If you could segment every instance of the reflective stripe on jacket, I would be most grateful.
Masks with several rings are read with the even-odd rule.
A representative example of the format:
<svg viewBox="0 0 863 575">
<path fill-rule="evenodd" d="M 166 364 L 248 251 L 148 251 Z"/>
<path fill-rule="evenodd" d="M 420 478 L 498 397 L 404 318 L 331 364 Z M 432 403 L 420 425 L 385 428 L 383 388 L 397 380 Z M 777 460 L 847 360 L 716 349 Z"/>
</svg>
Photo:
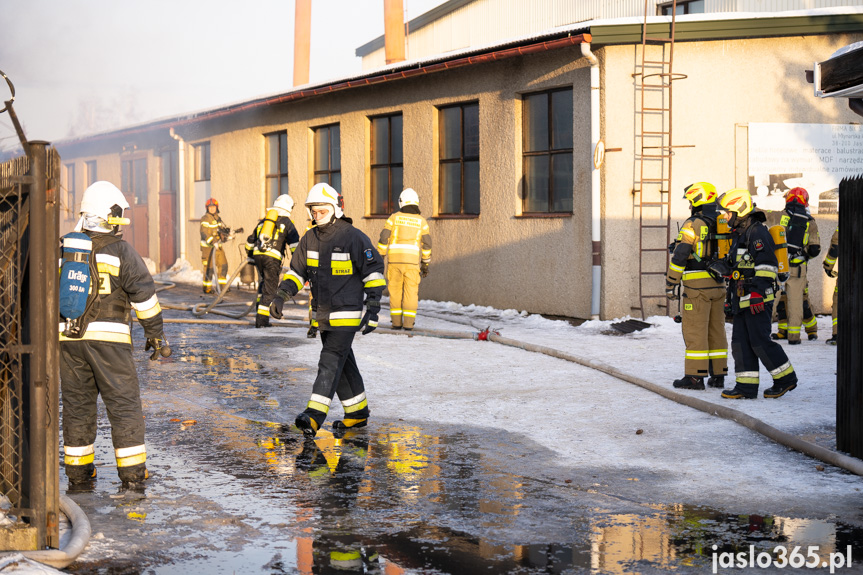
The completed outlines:
<svg viewBox="0 0 863 575">
<path fill-rule="evenodd" d="M 377 248 L 380 254 L 388 258 L 389 263 L 418 265 L 422 262 L 428 263 L 431 258 L 431 240 L 428 223 L 420 214 L 399 211 L 391 215 L 387 220 L 385 226 L 380 235 Z"/>
</svg>

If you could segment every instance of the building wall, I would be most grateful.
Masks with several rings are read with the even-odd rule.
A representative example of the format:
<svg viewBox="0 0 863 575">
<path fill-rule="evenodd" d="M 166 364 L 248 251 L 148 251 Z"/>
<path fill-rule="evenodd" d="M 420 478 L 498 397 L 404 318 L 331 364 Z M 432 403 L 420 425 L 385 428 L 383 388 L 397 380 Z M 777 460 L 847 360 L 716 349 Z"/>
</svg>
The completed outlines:
<svg viewBox="0 0 863 575">
<path fill-rule="evenodd" d="M 212 195 L 220 200 L 223 218 L 231 226 L 243 225 L 248 231 L 263 213 L 264 133 L 287 129 L 290 192 L 296 203 L 292 216 L 297 226 L 304 230 L 307 219 L 302 201 L 312 184 L 312 128 L 339 122 L 341 133 L 342 190 L 348 215 L 375 243 L 386 218 L 369 217 L 369 116 L 401 111 L 404 123 L 404 185 L 419 192 L 423 214 L 430 217 L 437 202 L 438 106 L 467 101 L 479 101 L 481 215 L 470 219 L 433 219 L 429 222 L 434 245 L 431 272 L 421 285 L 419 297 L 586 318 L 590 310 L 590 199 L 589 72 L 577 46 L 526 59 L 520 58 L 402 81 L 349 90 L 269 108 L 260 113 L 195 125 L 196 139 L 186 139 L 189 144 L 209 140 L 212 146 Z M 519 217 L 521 184 L 521 93 L 563 86 L 573 86 L 574 110 L 575 216 L 541 218 Z M 239 254 L 229 248 L 228 255 L 231 269 L 239 263 Z M 189 245 L 197 245 L 197 228 L 186 233 Z M 187 189 L 193 189 L 189 164 Z"/>
<path fill-rule="evenodd" d="M 682 198 L 684 186 L 697 181 L 711 181 L 721 192 L 736 187 L 747 188 L 747 126 L 751 122 L 808 123 L 838 124 L 859 123 L 860 118 L 849 109 L 845 99 L 820 99 L 814 97 L 812 85 L 806 83 L 804 71 L 839 48 L 863 39 L 860 34 L 676 43 L 674 50 L 674 71 L 689 76 L 673 83 L 673 144 L 695 146 L 676 149 L 672 167 L 672 227 L 674 231 L 689 214 L 688 205 Z M 602 60 L 603 138 L 608 148 L 622 147 L 623 152 L 607 154 L 603 174 L 603 316 L 611 318 L 633 313 L 631 308 L 636 305 L 638 252 L 630 238 L 638 238 L 638 223 L 632 195 L 636 121 L 634 115 L 636 93 L 632 76 L 641 46 L 609 46 L 599 50 Z M 822 254 L 810 266 L 810 297 L 816 313 L 828 312 L 831 306 L 834 280 L 827 279 L 820 269 Z M 835 216 L 816 215 L 824 252 L 837 222 Z"/>
</svg>

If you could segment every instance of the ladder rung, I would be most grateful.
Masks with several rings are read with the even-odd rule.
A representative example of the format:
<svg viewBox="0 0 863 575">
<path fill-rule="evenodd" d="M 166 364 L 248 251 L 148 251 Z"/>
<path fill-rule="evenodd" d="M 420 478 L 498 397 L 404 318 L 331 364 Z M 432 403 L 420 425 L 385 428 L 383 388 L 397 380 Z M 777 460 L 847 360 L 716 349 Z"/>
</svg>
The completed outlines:
<svg viewBox="0 0 863 575">
<path fill-rule="evenodd" d="M 654 37 L 644 36 L 642 41 L 652 41 L 668 43 L 672 43 L 674 42 L 674 38 L 664 37 Z"/>
<path fill-rule="evenodd" d="M 646 64 L 657 65 L 669 65 L 672 63 L 668 61 L 659 61 L 645 60 L 643 61 L 642 62 L 642 66 Z"/>
<path fill-rule="evenodd" d="M 670 134 L 670 131 L 644 131 L 641 136 L 648 135 L 652 135 L 656 136 L 661 135 L 665 135 Z"/>
<path fill-rule="evenodd" d="M 643 224 L 641 229 L 668 229 L 668 225 Z M 644 248 L 644 250 L 649 251 L 665 251 L 665 248 L 658 249 L 650 248 Z"/>
<path fill-rule="evenodd" d="M 654 111 L 666 112 L 666 111 L 670 112 L 670 108 L 658 107 L 645 107 L 640 110 L 643 112 L 647 111 L 656 112 Z"/>
</svg>

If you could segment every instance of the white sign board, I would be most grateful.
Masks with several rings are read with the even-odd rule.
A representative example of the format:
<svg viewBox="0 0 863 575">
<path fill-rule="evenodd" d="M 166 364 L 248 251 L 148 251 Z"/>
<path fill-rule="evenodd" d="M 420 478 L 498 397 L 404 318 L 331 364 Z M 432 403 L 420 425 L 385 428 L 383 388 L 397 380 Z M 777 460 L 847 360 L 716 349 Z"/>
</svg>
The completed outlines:
<svg viewBox="0 0 863 575">
<path fill-rule="evenodd" d="M 749 188 L 757 207 L 769 210 L 780 210 L 785 207 L 783 196 L 788 189 L 799 186 L 809 191 L 811 213 L 836 213 L 838 202 L 838 184 L 845 177 L 863 174 L 863 126 L 843 124 L 810 124 L 750 123 L 748 131 L 749 175 Z"/>
</svg>

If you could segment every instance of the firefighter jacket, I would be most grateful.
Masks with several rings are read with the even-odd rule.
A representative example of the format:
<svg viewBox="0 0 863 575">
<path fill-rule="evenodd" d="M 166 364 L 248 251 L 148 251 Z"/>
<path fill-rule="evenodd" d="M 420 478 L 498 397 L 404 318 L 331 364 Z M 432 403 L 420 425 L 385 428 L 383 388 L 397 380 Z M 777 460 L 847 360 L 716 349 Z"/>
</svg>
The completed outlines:
<svg viewBox="0 0 863 575">
<path fill-rule="evenodd" d="M 428 223 L 420 214 L 417 206 L 407 205 L 399 211 L 393 214 L 387 219 L 385 226 L 380 235 L 377 248 L 381 256 L 386 256 L 390 264 L 411 264 L 430 263 L 432 246 Z"/>
<path fill-rule="evenodd" d="M 837 277 L 838 274 L 836 273 L 835 268 L 838 256 L 838 252 L 839 246 L 838 247 L 839 232 L 837 227 L 832 236 L 830 247 L 823 261 L 823 266 L 826 272 L 832 277 Z"/>
<path fill-rule="evenodd" d="M 222 238 L 222 234 L 226 235 L 230 232 L 230 228 L 223 222 L 218 214 L 210 214 L 208 211 L 201 219 L 200 229 L 201 241 L 201 247 L 206 248 L 215 246 Z"/>
<path fill-rule="evenodd" d="M 765 303 L 774 301 L 774 287 L 777 281 L 778 265 L 773 238 L 764 224 L 766 217 L 763 211 L 754 210 L 737 225 L 732 234 L 732 243 L 728 258 L 732 273 L 729 288 L 732 300 L 732 309 L 734 314 L 749 307 L 751 293 L 761 294 Z"/>
<path fill-rule="evenodd" d="M 163 333 L 163 321 L 153 279 L 142 259 L 130 244 L 121 239 L 103 237 L 111 235 L 88 231 L 84 232 L 93 239 L 93 255 L 98 273 L 98 283 L 94 277 L 91 281 L 91 289 L 98 289 L 86 329 L 82 338 L 73 338 L 62 335 L 66 323 L 60 323 L 60 342 L 85 340 L 122 343 L 131 345 L 131 309 L 134 309 L 147 339 L 161 337 Z"/>
<path fill-rule="evenodd" d="M 715 258 L 718 251 L 716 221 L 718 215 L 714 204 L 709 204 L 686 220 L 681 228 L 676 240 L 666 278 L 666 287 L 670 288 L 678 284 L 682 280 L 686 288 L 699 289 L 724 288 L 724 278 L 714 279 L 707 270 L 708 264 Z"/>
<path fill-rule="evenodd" d="M 786 241 L 790 267 L 797 267 L 818 255 L 821 249 L 820 242 L 820 237 L 817 224 L 814 218 L 803 207 L 793 203 L 788 205 L 784 211 L 775 211 L 765 212 L 767 218 L 766 223 L 768 228 L 778 224 L 786 228 Z"/>
<path fill-rule="evenodd" d="M 338 219 L 323 227 L 315 226 L 302 236 L 291 260 L 290 267 L 279 287 L 290 297 L 300 291 L 306 282 L 310 283 L 312 299 L 315 303 L 314 318 L 321 331 L 358 331 L 363 314 L 364 296 L 368 300 L 380 300 L 385 285 L 383 260 L 373 247 L 369 238 L 346 219 Z"/>
<path fill-rule="evenodd" d="M 295 250 L 299 241 L 299 234 L 290 217 L 281 215 L 275 222 L 272 238 L 266 243 L 260 238 L 260 233 L 265 221 L 264 219 L 260 220 L 252 234 L 248 235 L 246 246 L 247 254 L 251 257 L 264 254 L 281 262 L 289 248 L 291 255 Z"/>
</svg>

